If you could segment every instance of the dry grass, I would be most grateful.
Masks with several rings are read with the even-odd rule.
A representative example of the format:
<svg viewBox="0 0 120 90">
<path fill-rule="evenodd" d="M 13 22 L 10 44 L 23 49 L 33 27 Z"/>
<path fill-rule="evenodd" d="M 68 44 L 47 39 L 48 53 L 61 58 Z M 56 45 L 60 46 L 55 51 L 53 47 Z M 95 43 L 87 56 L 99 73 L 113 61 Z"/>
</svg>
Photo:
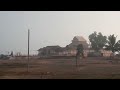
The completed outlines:
<svg viewBox="0 0 120 90">
<path fill-rule="evenodd" d="M 27 60 L 23 59 L 19 60 L 0 60 L 0 79 L 120 79 L 120 65 L 118 60 L 118 63 L 112 63 L 108 60 L 106 60 L 102 58 L 86 58 L 82 60 L 79 60 L 78 63 L 79 64 L 77 68 L 76 65 L 75 58 L 64 59 L 60 58 L 58 59 L 31 59 L 30 62 L 30 68 L 28 73 L 27 70 Z"/>
</svg>

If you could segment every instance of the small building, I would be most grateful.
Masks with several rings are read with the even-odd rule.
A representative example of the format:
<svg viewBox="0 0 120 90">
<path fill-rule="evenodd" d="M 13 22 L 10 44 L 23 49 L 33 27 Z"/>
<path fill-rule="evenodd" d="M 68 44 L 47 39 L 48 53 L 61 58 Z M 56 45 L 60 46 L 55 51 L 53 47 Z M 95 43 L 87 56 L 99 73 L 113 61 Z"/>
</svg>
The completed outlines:
<svg viewBox="0 0 120 90">
<path fill-rule="evenodd" d="M 113 51 L 107 50 L 101 50 L 101 54 L 102 53 L 104 57 L 108 57 L 111 56 L 112 52 Z"/>
<path fill-rule="evenodd" d="M 59 55 L 59 54 L 62 50 L 63 49 L 59 46 L 57 45 L 55 46 L 49 46 L 42 48 L 41 47 L 38 51 L 38 55 L 41 56 L 55 56 Z"/>
</svg>

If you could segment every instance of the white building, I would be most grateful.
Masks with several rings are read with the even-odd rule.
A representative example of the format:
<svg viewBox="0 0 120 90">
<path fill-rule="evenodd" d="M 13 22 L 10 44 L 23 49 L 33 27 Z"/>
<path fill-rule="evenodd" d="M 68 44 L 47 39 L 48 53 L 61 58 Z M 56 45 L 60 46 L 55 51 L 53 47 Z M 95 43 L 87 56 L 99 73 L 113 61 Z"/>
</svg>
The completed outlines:
<svg viewBox="0 0 120 90">
<path fill-rule="evenodd" d="M 88 45 L 86 40 L 81 36 L 75 36 L 72 41 L 69 45 L 66 45 L 66 47 L 61 47 L 57 45 L 55 46 L 49 46 L 42 48 L 38 50 L 38 55 L 41 56 L 45 56 L 43 55 L 48 56 L 56 56 L 54 55 L 61 56 L 75 56 L 76 54 L 76 50 L 78 45 L 81 44 L 83 45 L 85 57 L 87 55 L 87 51 L 85 50 L 88 50 Z"/>
</svg>

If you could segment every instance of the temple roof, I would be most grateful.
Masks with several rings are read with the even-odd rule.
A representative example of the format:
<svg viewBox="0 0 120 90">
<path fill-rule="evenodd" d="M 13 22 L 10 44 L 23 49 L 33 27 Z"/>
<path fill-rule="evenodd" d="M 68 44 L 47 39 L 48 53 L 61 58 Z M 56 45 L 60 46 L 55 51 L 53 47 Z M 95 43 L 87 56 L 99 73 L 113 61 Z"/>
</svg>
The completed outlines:
<svg viewBox="0 0 120 90">
<path fill-rule="evenodd" d="M 87 41 L 81 36 L 75 36 L 73 39 L 73 41 L 77 41 L 75 40 L 80 41 Z"/>
</svg>

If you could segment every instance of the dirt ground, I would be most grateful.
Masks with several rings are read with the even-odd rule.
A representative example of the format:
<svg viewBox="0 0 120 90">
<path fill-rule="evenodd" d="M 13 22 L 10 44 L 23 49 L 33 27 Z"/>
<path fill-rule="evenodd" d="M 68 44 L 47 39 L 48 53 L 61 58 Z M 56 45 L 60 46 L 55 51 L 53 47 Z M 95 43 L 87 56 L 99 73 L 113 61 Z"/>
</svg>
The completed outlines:
<svg viewBox="0 0 120 90">
<path fill-rule="evenodd" d="M 116 62 L 115 60 L 109 60 L 102 58 L 88 57 L 90 58 L 86 58 L 79 60 L 78 61 L 78 65 L 76 68 L 76 63 L 75 58 L 63 59 L 64 58 L 52 59 L 30 59 L 29 73 L 28 71 L 27 73 L 27 59 L 15 60 L 0 60 L 0 79 L 120 79 L 120 61 Z"/>
</svg>

